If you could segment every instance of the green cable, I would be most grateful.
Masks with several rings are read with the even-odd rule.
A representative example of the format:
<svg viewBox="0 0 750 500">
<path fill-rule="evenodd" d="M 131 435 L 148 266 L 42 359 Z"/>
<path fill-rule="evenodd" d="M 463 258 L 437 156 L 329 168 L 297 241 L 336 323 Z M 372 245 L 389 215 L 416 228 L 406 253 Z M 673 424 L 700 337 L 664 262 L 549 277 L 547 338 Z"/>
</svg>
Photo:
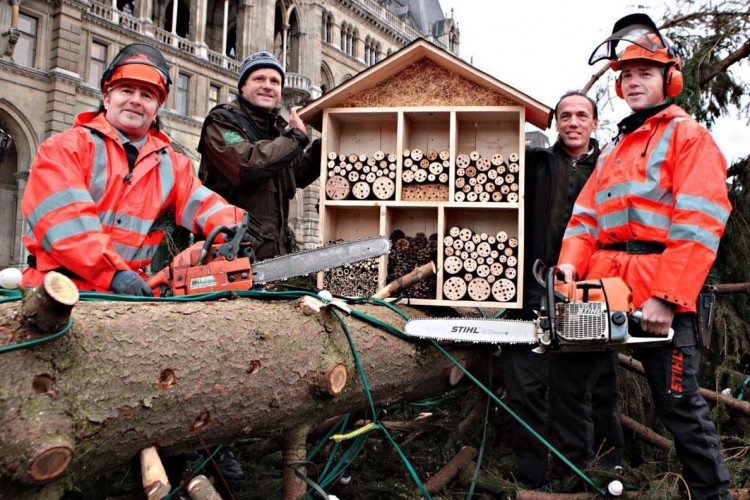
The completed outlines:
<svg viewBox="0 0 750 500">
<path fill-rule="evenodd" d="M 66 334 L 72 328 L 72 318 L 69 318 L 67 323 L 60 331 L 37 339 L 21 342 L 14 344 L 0 347 L 0 354 L 33 347 L 42 344 L 56 340 Z"/>
<path fill-rule="evenodd" d="M 470 486 L 467 496 L 467 500 L 471 500 L 477 483 L 485 448 L 489 424 L 489 414 L 491 406 L 491 401 L 488 397 L 486 406 L 484 422 L 480 448 L 479 449 L 475 467 Z M 488 380 L 489 390 L 491 390 L 491 383 L 493 379 L 493 366 L 492 359 L 491 356 L 488 360 Z"/>
<path fill-rule="evenodd" d="M 195 477 L 218 453 L 222 449 L 223 445 L 219 445 L 214 452 L 189 474 L 188 475 L 191 479 Z M 169 500 L 180 491 L 184 488 L 181 483 L 169 493 L 163 500 Z"/>
<path fill-rule="evenodd" d="M 373 416 L 373 422 L 376 422 L 377 414 L 367 380 L 360 360 L 350 332 L 346 324 L 338 311 L 334 310 L 332 312 L 341 325 L 345 333 L 357 367 Z M 410 474 L 426 499 L 430 500 L 431 496 L 427 491 L 407 458 L 385 427 L 379 426 L 379 428 L 388 439 L 396 450 L 402 461 L 406 466 Z"/>
<path fill-rule="evenodd" d="M 509 414 L 539 441 L 545 445 L 548 449 L 595 490 L 600 495 L 606 496 L 605 490 L 596 484 L 581 470 L 571 462 L 560 452 L 542 436 L 538 433 L 527 423 L 503 402 L 491 391 L 489 390 L 480 382 L 454 358 L 435 341 L 431 340 L 434 346 L 457 367 L 478 387 L 482 390 Z"/>
</svg>

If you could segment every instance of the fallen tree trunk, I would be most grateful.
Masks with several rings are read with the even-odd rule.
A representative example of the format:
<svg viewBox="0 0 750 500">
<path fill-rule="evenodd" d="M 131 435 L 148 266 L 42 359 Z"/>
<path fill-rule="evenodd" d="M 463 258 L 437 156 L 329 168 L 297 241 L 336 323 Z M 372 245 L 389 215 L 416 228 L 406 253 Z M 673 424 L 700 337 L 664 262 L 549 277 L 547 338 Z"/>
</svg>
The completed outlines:
<svg viewBox="0 0 750 500">
<path fill-rule="evenodd" d="M 342 413 L 364 411 L 367 407 L 366 394 L 345 333 L 327 308 L 315 313 L 296 300 L 264 301 L 244 299 L 209 302 L 82 302 L 72 311 L 73 325 L 69 333 L 56 341 L 0 355 L 0 489 L 15 497 L 59 498 L 61 492 L 77 480 L 122 465 L 144 449 L 154 445 L 171 454 L 199 448 L 199 440 L 208 445 L 230 442 L 240 437 L 282 435 Z M 451 362 L 434 349 L 406 341 L 351 317 L 345 317 L 374 401 L 383 405 L 433 396 L 450 389 Z M 30 486 L 29 471 L 23 469 L 27 455 L 64 443 L 74 454 L 65 475 L 45 488 Z M 0 340 L 22 338 L 22 324 L 15 318 L 19 303 L 0 304 Z M 401 329 L 405 320 L 387 308 L 365 304 L 356 309 Z M 455 351 L 451 352 L 479 370 L 487 367 L 478 351 Z M 407 310 L 408 315 L 421 316 L 417 310 Z M 333 377 L 337 391 L 331 391 Z"/>
</svg>

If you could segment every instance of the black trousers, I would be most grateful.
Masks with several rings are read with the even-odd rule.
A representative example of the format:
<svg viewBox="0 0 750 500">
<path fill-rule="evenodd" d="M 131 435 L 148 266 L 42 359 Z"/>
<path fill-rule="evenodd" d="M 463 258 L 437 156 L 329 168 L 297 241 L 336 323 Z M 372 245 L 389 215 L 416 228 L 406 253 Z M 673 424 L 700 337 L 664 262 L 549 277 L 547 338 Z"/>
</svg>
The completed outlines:
<svg viewBox="0 0 750 500">
<path fill-rule="evenodd" d="M 711 417 L 710 408 L 704 398 L 700 395 L 697 377 L 700 359 L 695 340 L 695 316 L 691 314 L 676 314 L 672 325 L 675 333 L 673 346 L 667 348 L 643 349 L 634 352 L 634 356 L 642 362 L 655 404 L 656 411 L 665 427 L 673 434 L 677 455 L 683 465 L 683 475 L 692 493 L 692 497 L 699 500 L 732 498 L 727 493 L 730 482 L 729 474 L 722 456 L 717 432 Z"/>
<path fill-rule="evenodd" d="M 620 465 L 623 456 L 624 438 L 617 409 L 618 391 L 618 355 L 616 351 L 592 351 L 588 352 L 551 352 L 549 366 L 549 427 L 551 444 L 572 463 L 579 468 L 609 468 Z M 552 475 L 559 477 L 570 473 L 567 466 L 554 456 L 552 464 Z"/>
<path fill-rule="evenodd" d="M 533 352 L 531 346 L 503 346 L 503 365 L 506 394 L 506 405 L 537 432 L 547 440 L 547 376 L 549 353 L 541 354 Z M 512 445 L 517 465 L 516 480 L 530 486 L 541 485 L 547 481 L 546 476 L 548 465 L 548 448 L 513 418 L 511 422 Z"/>
</svg>

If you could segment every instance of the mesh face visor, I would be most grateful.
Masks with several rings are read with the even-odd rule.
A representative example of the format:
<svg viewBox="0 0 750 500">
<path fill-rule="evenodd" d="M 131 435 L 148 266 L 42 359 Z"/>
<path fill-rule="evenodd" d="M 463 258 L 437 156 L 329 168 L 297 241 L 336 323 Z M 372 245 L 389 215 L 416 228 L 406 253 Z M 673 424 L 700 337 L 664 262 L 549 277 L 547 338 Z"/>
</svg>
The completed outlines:
<svg viewBox="0 0 750 500">
<path fill-rule="evenodd" d="M 167 93 L 172 83 L 169 74 L 167 63 L 160 51 L 151 45 L 144 43 L 133 43 L 124 47 L 115 57 L 103 75 L 100 84 L 101 89 L 103 90 L 117 68 L 129 65 L 137 64 L 150 66 L 157 70 L 162 80 L 163 86 Z"/>
<path fill-rule="evenodd" d="M 617 45 L 621 42 L 628 42 L 637 45 L 650 52 L 655 52 L 660 49 L 666 49 L 671 52 L 671 48 L 651 19 L 646 14 L 633 14 L 624 17 L 616 22 L 611 35 L 595 48 L 589 59 L 589 64 L 592 65 L 601 60 L 608 60 L 613 61 L 618 59 Z"/>
</svg>

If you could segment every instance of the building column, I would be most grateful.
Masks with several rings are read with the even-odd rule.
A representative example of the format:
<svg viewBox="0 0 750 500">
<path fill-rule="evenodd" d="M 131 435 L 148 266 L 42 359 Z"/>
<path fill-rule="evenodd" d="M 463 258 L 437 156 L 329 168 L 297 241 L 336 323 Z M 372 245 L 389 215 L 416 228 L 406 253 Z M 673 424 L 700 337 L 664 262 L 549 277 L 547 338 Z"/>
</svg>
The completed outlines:
<svg viewBox="0 0 750 500">
<path fill-rule="evenodd" d="M 207 60 L 208 58 L 208 46 L 206 42 L 206 24 L 208 4 L 208 0 L 191 0 L 190 5 L 191 16 L 190 29 L 190 33 L 191 39 L 195 42 L 197 50 L 196 55 L 201 58 Z"/>
<path fill-rule="evenodd" d="M 240 0 L 238 7 L 237 32 L 236 49 L 237 47 L 237 59 L 241 60 L 252 52 L 252 45 L 253 9 L 252 0 Z"/>
<path fill-rule="evenodd" d="M 134 16 L 139 19 L 142 32 L 146 35 L 153 37 L 155 33 L 154 28 L 154 21 L 152 17 L 153 9 L 153 0 L 137 0 L 136 2 Z"/>
</svg>

